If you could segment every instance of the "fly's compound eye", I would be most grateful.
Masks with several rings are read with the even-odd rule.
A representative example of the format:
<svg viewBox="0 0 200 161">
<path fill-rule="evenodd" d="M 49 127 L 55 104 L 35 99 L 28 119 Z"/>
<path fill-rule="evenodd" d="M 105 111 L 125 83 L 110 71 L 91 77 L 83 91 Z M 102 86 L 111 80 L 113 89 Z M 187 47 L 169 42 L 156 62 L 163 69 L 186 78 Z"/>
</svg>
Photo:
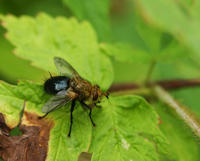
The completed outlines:
<svg viewBox="0 0 200 161">
<path fill-rule="evenodd" d="M 93 94 L 93 101 L 96 101 L 98 98 L 98 92 L 96 90 Z"/>
</svg>

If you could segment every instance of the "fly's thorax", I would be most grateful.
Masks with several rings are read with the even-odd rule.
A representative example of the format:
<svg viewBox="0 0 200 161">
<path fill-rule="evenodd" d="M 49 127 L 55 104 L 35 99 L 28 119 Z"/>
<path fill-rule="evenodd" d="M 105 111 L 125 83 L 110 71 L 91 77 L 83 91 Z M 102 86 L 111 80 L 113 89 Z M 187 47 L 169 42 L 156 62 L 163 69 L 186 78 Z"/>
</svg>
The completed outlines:
<svg viewBox="0 0 200 161">
<path fill-rule="evenodd" d="M 74 77 L 76 78 L 72 78 L 70 81 L 70 86 L 73 90 L 75 92 L 79 95 L 78 98 L 80 100 L 86 100 L 90 97 L 92 86 L 88 81 L 84 80 L 83 79 L 79 77 Z"/>
</svg>

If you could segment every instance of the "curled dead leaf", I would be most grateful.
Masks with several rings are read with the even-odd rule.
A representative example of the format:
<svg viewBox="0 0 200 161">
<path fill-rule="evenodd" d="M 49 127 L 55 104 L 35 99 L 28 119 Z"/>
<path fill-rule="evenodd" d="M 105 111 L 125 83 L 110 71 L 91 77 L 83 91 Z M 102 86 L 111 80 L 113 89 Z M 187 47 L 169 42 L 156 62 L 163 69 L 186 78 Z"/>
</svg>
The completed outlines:
<svg viewBox="0 0 200 161">
<path fill-rule="evenodd" d="M 50 131 L 53 126 L 53 122 L 46 119 L 42 120 L 38 119 L 38 115 L 32 113 L 26 112 L 24 112 L 23 121 L 21 125 L 20 126 L 20 130 L 21 130 L 23 134 L 19 136 L 10 136 L 9 133 L 11 129 L 10 128 L 6 126 L 5 121 L 3 115 L 0 115 L 0 125 L 2 133 L 0 133 L 0 157 L 5 161 L 44 161 L 46 158 L 48 150 L 48 143 Z"/>
</svg>

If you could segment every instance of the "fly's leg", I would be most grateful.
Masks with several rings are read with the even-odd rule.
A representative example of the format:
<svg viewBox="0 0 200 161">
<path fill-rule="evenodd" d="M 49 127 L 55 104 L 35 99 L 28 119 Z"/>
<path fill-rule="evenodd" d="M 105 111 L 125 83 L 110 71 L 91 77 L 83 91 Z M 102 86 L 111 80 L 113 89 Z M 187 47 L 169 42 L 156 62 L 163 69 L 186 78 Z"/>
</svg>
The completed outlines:
<svg viewBox="0 0 200 161">
<path fill-rule="evenodd" d="M 109 98 L 110 93 L 109 92 L 105 92 L 107 93 L 104 93 L 104 95 L 108 100 Z"/>
<path fill-rule="evenodd" d="M 102 108 L 102 106 L 96 104 L 101 102 L 99 101 L 96 103 L 93 104 L 98 108 Z"/>
<path fill-rule="evenodd" d="M 92 113 L 92 108 L 88 109 L 90 110 L 89 115 L 91 122 L 94 128 L 96 126 L 92 119 L 91 115 Z"/>
<path fill-rule="evenodd" d="M 70 119 L 70 128 L 68 133 L 68 137 L 72 136 L 71 135 L 72 126 L 73 122 L 73 113 L 75 105 L 75 101 L 77 100 L 73 100 L 71 105 L 70 116 L 71 114 Z"/>
<path fill-rule="evenodd" d="M 91 115 L 92 113 L 92 108 L 88 105 L 81 101 L 82 102 L 80 102 L 82 106 L 90 110 L 89 115 L 90 120 L 93 126 L 95 127 L 96 126 L 93 120 L 92 119 Z"/>
</svg>

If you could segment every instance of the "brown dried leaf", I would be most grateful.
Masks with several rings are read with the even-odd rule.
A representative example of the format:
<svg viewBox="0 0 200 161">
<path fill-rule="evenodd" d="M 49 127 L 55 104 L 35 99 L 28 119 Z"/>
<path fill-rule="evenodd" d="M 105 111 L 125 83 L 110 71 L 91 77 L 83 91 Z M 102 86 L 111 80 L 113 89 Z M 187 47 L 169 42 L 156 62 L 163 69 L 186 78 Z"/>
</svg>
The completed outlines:
<svg viewBox="0 0 200 161">
<path fill-rule="evenodd" d="M 49 135 L 50 131 L 53 126 L 53 122 L 46 119 L 42 120 L 38 119 L 38 116 L 35 114 L 27 112 L 25 112 L 24 115 L 23 120 L 23 124 L 20 125 L 20 130 L 24 133 L 20 136 L 15 136 L 5 135 L 11 130 L 6 125 L 2 113 L 0 116 L 0 126 L 3 132 L 0 135 L 0 155 L 4 161 L 44 161 L 47 155 L 48 147 Z"/>
</svg>

